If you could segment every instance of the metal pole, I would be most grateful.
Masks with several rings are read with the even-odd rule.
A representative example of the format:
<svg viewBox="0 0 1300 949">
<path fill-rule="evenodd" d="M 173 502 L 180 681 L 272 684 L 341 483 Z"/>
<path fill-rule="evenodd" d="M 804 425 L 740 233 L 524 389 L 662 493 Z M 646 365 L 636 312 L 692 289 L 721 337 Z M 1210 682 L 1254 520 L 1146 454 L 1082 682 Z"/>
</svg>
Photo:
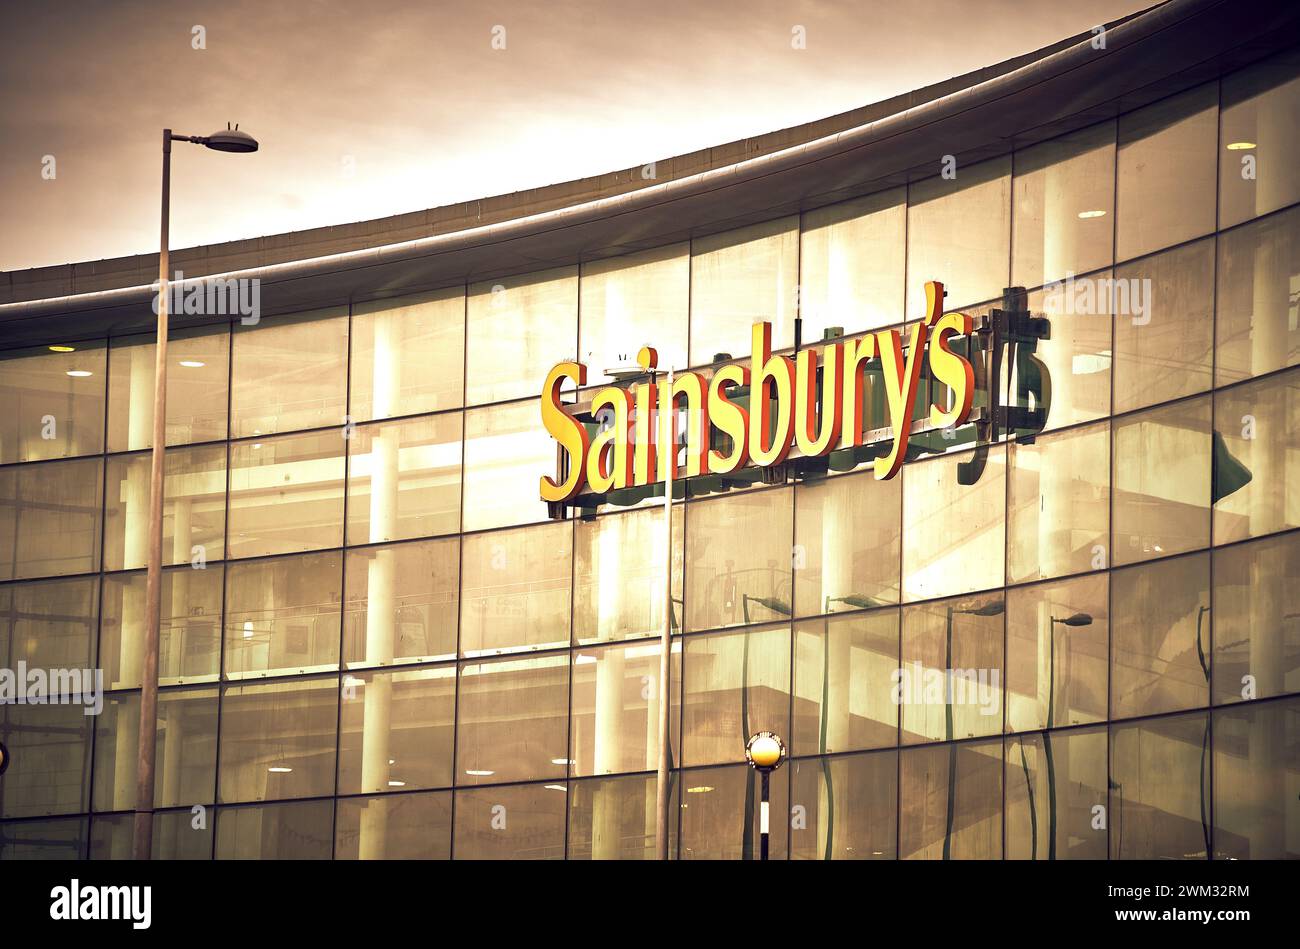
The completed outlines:
<svg viewBox="0 0 1300 949">
<path fill-rule="evenodd" d="M 664 614 L 660 645 L 661 653 L 660 659 L 658 713 L 658 731 L 660 743 L 656 787 L 656 843 L 658 860 L 669 860 L 670 797 L 669 792 L 670 753 L 670 680 L 673 543 L 672 518 L 673 472 L 676 451 L 675 434 L 675 417 L 672 398 L 673 372 L 671 368 L 667 372 L 666 389 L 659 400 L 662 422 L 659 448 L 667 451 L 664 482 L 665 570 Z"/>
<path fill-rule="evenodd" d="M 160 636 L 162 543 L 165 460 L 169 266 L 169 210 L 171 130 L 166 128 L 163 132 L 163 149 L 157 329 L 155 370 L 145 622 L 139 725 L 133 855 L 136 860 L 151 860 L 152 846 L 159 642 Z"/>
<path fill-rule="evenodd" d="M 760 832 L 761 836 L 760 851 L 762 861 L 767 861 L 769 857 L 769 787 L 770 769 L 765 768 L 760 770 L 761 776 Z"/>
</svg>

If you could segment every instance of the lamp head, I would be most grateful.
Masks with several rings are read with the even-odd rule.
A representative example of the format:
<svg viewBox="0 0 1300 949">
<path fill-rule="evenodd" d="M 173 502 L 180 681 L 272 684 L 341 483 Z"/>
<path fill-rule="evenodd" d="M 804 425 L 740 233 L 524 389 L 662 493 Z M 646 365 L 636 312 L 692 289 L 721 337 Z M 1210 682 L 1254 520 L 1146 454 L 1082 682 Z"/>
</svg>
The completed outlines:
<svg viewBox="0 0 1300 949">
<path fill-rule="evenodd" d="M 238 125 L 233 128 L 228 124 L 227 129 L 218 131 L 209 136 L 204 143 L 208 148 L 219 151 L 234 153 L 249 153 L 257 151 L 259 146 L 257 140 L 247 133 L 239 130 Z"/>
<path fill-rule="evenodd" d="M 746 746 L 746 758 L 751 767 L 763 771 L 776 770 L 784 760 L 786 753 L 785 746 L 779 737 L 772 732 L 764 731 L 752 736 Z"/>
<path fill-rule="evenodd" d="M 0 741 L 0 775 L 3 775 L 11 761 L 9 752 L 6 746 Z"/>
<path fill-rule="evenodd" d="M 1090 614 L 1082 612 L 1077 612 L 1072 615 L 1063 619 L 1059 620 L 1062 624 L 1073 627 L 1080 627 L 1092 625 L 1093 618 Z"/>
</svg>

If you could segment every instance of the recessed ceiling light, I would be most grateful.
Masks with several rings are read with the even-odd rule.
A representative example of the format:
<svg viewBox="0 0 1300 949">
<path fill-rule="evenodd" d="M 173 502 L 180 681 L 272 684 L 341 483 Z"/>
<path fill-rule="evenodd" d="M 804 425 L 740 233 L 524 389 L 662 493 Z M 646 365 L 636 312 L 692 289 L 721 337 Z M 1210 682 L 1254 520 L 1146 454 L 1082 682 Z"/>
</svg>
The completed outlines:
<svg viewBox="0 0 1300 949">
<path fill-rule="evenodd" d="M 275 766 L 268 768 L 268 772 L 273 773 L 291 773 L 293 769 L 289 767 L 279 766 Z"/>
<path fill-rule="evenodd" d="M 50 345 L 48 347 L 49 351 L 57 353 L 70 353 L 75 351 L 75 347 L 64 345 Z"/>
<path fill-rule="evenodd" d="M 82 370 L 67 370 L 66 375 L 70 377 L 79 378 L 89 377 L 93 375 L 92 371 Z"/>
<path fill-rule="evenodd" d="M 405 787 L 405 782 L 395 780 L 391 780 L 387 783 L 389 787 Z"/>
<path fill-rule="evenodd" d="M 543 786 L 547 789 L 562 791 L 566 790 L 565 786 L 561 785 L 556 785 L 552 784 Z"/>
<path fill-rule="evenodd" d="M 1249 150 L 1257 147 L 1256 143 L 1245 141 L 1238 141 L 1227 144 L 1226 148 L 1229 150 Z"/>
<path fill-rule="evenodd" d="M 706 793 L 714 790 L 713 786 L 696 786 L 687 789 L 687 793 Z"/>
<path fill-rule="evenodd" d="M 550 760 L 552 764 L 557 765 L 566 766 L 571 763 L 569 759 L 565 758 L 555 758 Z"/>
<path fill-rule="evenodd" d="M 1083 219 L 1090 219 L 1104 217 L 1107 211 L 1098 209 L 1096 210 L 1086 210 L 1078 213 L 1078 218 Z"/>
<path fill-rule="evenodd" d="M 495 774 L 495 771 L 489 770 L 471 769 L 467 769 L 465 773 L 470 776 L 491 776 Z"/>
<path fill-rule="evenodd" d="M 205 362 L 197 360 L 181 360 L 179 363 L 180 366 L 188 368 L 200 368 L 205 366 Z"/>
</svg>

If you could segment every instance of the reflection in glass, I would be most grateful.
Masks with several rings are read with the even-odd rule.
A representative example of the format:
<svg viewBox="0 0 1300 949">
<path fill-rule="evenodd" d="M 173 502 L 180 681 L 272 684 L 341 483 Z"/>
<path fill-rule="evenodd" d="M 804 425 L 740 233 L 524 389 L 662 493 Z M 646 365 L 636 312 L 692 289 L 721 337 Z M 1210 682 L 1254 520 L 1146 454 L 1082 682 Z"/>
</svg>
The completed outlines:
<svg viewBox="0 0 1300 949">
<path fill-rule="evenodd" d="M 169 448 L 165 456 L 162 557 L 164 565 L 222 559 L 225 547 L 226 445 Z M 132 569 L 147 566 L 150 505 L 151 453 L 113 456 L 107 461 L 104 560 L 104 570 Z"/>
<path fill-rule="evenodd" d="M 1300 354 L 1300 208 L 1294 208 L 1219 235 L 1218 246 L 1215 385 L 1223 385 L 1297 364 Z"/>
<path fill-rule="evenodd" d="M 231 444 L 230 452 L 230 473 L 227 557 L 238 558 L 302 551 L 341 546 L 343 540 L 345 428 L 328 431 Z"/>
<path fill-rule="evenodd" d="M 1010 445 L 1011 479 L 1009 491 L 1007 582 L 1017 583 L 1104 568 L 1108 564 L 1110 480 L 1110 425 L 1105 422 Z"/>
<path fill-rule="evenodd" d="M 216 680 L 220 656 L 223 565 L 217 564 L 198 571 L 186 565 L 163 570 L 158 671 L 160 685 Z M 106 687 L 114 689 L 140 687 L 147 579 L 146 571 L 104 577 L 103 612 L 100 634 L 99 664 L 104 670 Z"/>
<path fill-rule="evenodd" d="M 348 512 L 347 541 L 349 545 L 383 542 L 456 532 L 459 522 L 462 419 L 459 413 L 446 414 L 398 422 L 368 424 L 357 427 L 348 439 Z"/>
<path fill-rule="evenodd" d="M 1105 122 L 1019 151 L 1014 154 L 1013 235 L 1012 285 L 1034 287 L 1075 274 L 1108 266 L 1112 263 L 1115 156 L 1115 123 Z"/>
<path fill-rule="evenodd" d="M 83 817 L 30 821 L 5 824 L 0 831 L 0 860 L 73 860 L 84 858 L 88 833 L 88 819 Z"/>
<path fill-rule="evenodd" d="M 541 474 L 555 472 L 557 445 L 540 424 L 536 399 L 472 410 L 465 413 L 462 531 L 473 531 L 541 521 L 547 518 L 547 506 L 539 499 L 538 486 Z"/>
<path fill-rule="evenodd" d="M 1206 859 L 1210 836 L 1209 805 L 1208 718 L 1204 711 L 1111 726 L 1111 748 L 1110 859 Z"/>
<path fill-rule="evenodd" d="M 450 791 L 428 793 L 388 795 L 338 799 L 334 858 L 338 860 L 366 859 L 445 860 L 451 857 L 451 827 L 452 795 Z"/>
<path fill-rule="evenodd" d="M 1002 730 L 1004 606 L 1000 593 L 907 607 L 903 612 L 900 668 L 892 683 L 891 698 L 902 706 L 902 740 L 904 744 L 999 734 Z"/>
<path fill-rule="evenodd" d="M 105 344 L 101 341 L 60 345 L 71 352 L 54 352 L 48 346 L 0 353 L 0 404 L 6 408 L 0 416 L 0 464 L 95 454 L 102 450 L 104 442 L 104 404 L 106 355 Z"/>
<path fill-rule="evenodd" d="M 581 269 L 578 361 L 588 366 L 588 384 L 596 385 L 611 379 L 607 370 L 635 365 L 638 352 L 643 345 L 657 349 L 660 368 L 684 368 L 687 364 L 687 322 L 690 286 L 689 244 L 681 243 L 605 260 L 583 263 Z M 537 376 L 539 387 L 549 364 Z"/>
<path fill-rule="evenodd" d="M 1294 157 L 1300 149 L 1300 125 L 1296 120 L 1300 107 L 1300 65 L 1293 50 L 1223 78 L 1221 85 L 1219 200 L 1219 227 L 1224 228 L 1300 201 L 1300 178 Z"/>
<path fill-rule="evenodd" d="M 1025 731 L 1103 721 L 1107 718 L 1109 634 L 1108 607 L 1108 574 L 1098 574 L 1070 580 L 1011 589 L 1007 595 L 1007 731 Z"/>
<path fill-rule="evenodd" d="M 1045 428 L 1053 429 L 1110 415 L 1112 364 L 1112 302 L 1118 302 L 1118 290 L 1112 290 L 1112 271 L 1105 270 L 1089 275 L 1055 282 L 1028 295 L 1027 306 L 1032 315 L 1046 318 L 1050 324 L 1050 338 L 1037 341 L 1031 363 L 1018 353 L 1015 365 L 1014 393 L 1019 393 L 1022 382 L 1030 382 L 1030 367 L 1041 375 L 1044 367 L 1051 391 Z M 1015 404 L 1024 405 L 1026 401 L 1018 395 Z"/>
<path fill-rule="evenodd" d="M 893 859 L 896 855 L 897 788 L 897 751 L 888 751 L 832 758 L 795 760 L 791 762 L 791 859 Z"/>
<path fill-rule="evenodd" d="M 343 658 L 347 667 L 379 666 L 453 658 L 455 651 L 459 611 L 458 605 L 460 538 L 352 549 L 346 553 Z"/>
<path fill-rule="evenodd" d="M 32 668 L 53 669 L 79 669 L 91 667 L 94 650 L 98 610 L 99 580 L 95 577 L 22 583 L 0 586 L 0 669 L 17 670 L 19 661 Z"/>
<path fill-rule="evenodd" d="M 1107 859 L 1107 830 L 1104 823 L 1098 826 L 1098 808 L 1105 809 L 1107 800 L 1107 735 L 1104 727 L 1021 735 L 1007 740 L 1005 768 L 1006 802 L 1006 858 L 1046 860 L 1069 859 Z"/>
<path fill-rule="evenodd" d="M 1215 411 L 1214 542 L 1220 544 L 1300 526 L 1300 370 L 1293 370 L 1217 393 Z"/>
<path fill-rule="evenodd" d="M 571 727 L 572 773 L 580 776 L 656 770 L 661 746 L 659 731 L 659 697 L 660 643 L 649 642 L 581 649 L 573 654 Z M 673 642 L 670 669 L 670 760 L 676 762 L 680 759 L 680 703 L 677 692 L 681 682 L 681 642 Z"/>
<path fill-rule="evenodd" d="M 771 731 L 782 736 L 789 733 L 790 695 L 790 630 L 788 625 L 686 637 L 683 676 L 683 738 L 682 763 L 689 765 L 743 761 L 747 740 L 758 731 Z M 787 742 L 790 753 L 801 753 Z"/>
<path fill-rule="evenodd" d="M 461 789 L 455 793 L 454 859 L 522 860 L 563 859 L 565 855 L 566 787 L 562 782 L 544 785 L 531 785 Z"/>
<path fill-rule="evenodd" d="M 465 536 L 462 540 L 461 653 L 466 656 L 488 655 L 521 649 L 538 649 L 568 645 L 571 613 L 572 523 L 560 522 L 523 529 Z"/>
<path fill-rule="evenodd" d="M 232 564 L 227 569 L 224 670 L 228 679 L 325 671 L 338 668 L 340 631 L 341 573 L 342 556 L 335 552 Z"/>
<path fill-rule="evenodd" d="M 663 625 L 665 557 L 664 517 L 661 509 L 652 508 L 577 520 L 576 525 L 574 571 L 574 642 L 585 644 L 600 641 L 630 639 L 661 635 Z M 682 620 L 682 597 L 683 505 L 673 509 L 673 597 L 672 630 L 680 633 Z"/>
<path fill-rule="evenodd" d="M 578 275 L 575 266 L 509 277 L 473 284 L 468 288 L 466 358 L 466 405 L 475 405 L 537 395 L 542 381 L 555 363 L 574 358 L 577 333 Z"/>
<path fill-rule="evenodd" d="M 1118 719 L 1208 705 L 1212 617 L 1209 592 L 1209 554 L 1204 553 L 1157 562 L 1114 572 L 1111 579 L 1113 604 L 1111 662 L 1111 718 Z"/>
<path fill-rule="evenodd" d="M 458 704 L 457 777 L 458 784 L 485 784 L 544 779 L 563 779 L 568 772 L 567 743 L 569 662 L 567 654 L 554 654 L 541 657 L 462 664 Z"/>
<path fill-rule="evenodd" d="M 721 767 L 686 770 L 679 774 L 682 792 L 678 799 L 680 810 L 680 859 L 709 860 L 755 860 L 760 855 L 760 776 L 746 764 Z M 770 783 L 770 814 L 789 815 L 789 764 L 773 773 Z M 789 843 L 789 821 L 777 817 L 771 821 L 769 859 L 786 860 Z"/>
<path fill-rule="evenodd" d="M 213 851 L 213 828 L 210 821 L 195 827 L 195 816 L 188 807 L 182 810 L 156 811 L 153 817 L 151 860 L 211 860 Z M 90 860 L 133 860 L 134 813 L 96 815 L 92 822 L 89 855 Z"/>
<path fill-rule="evenodd" d="M 227 687 L 222 695 L 219 761 L 219 800 L 224 803 L 324 796 L 334 794 L 336 733 L 340 682 L 336 676 L 329 677 L 278 681 Z M 223 833 L 218 819 L 219 842 Z"/>
<path fill-rule="evenodd" d="M 4 777 L 4 792 L 0 797 L 0 818 L 31 817 L 79 813 L 88 811 L 92 728 L 95 718 L 85 714 L 87 706 L 81 703 L 62 705 L 0 704 L 0 739 L 10 754 L 10 765 Z"/>
<path fill-rule="evenodd" d="M 1300 737 L 1300 699 L 1291 699 L 1218 710 L 1213 715 L 1214 859 L 1295 859 L 1300 856 L 1300 798 L 1295 791 L 1300 780 L 1300 758 L 1295 754 Z"/>
<path fill-rule="evenodd" d="M 463 286 L 426 293 L 356 304 L 353 308 L 351 334 L 350 418 L 355 422 L 424 413 L 458 407 L 462 404 L 465 295 Z"/>
<path fill-rule="evenodd" d="M 1113 422 L 1113 563 L 1125 564 L 1204 547 L 1209 543 L 1211 487 L 1210 399 L 1203 397 L 1145 411 Z"/>
<path fill-rule="evenodd" d="M 837 325 L 850 334 L 903 322 L 906 191 L 900 187 L 803 213 L 800 252 L 800 312 L 803 322 L 803 342 L 813 342 L 822 338 L 824 330 Z"/>
<path fill-rule="evenodd" d="M 571 782 L 568 836 L 568 858 L 604 860 L 656 860 L 656 775 L 629 775 L 624 777 L 597 778 Z M 670 859 L 676 852 L 678 808 L 671 809 L 669 831 Z M 675 800 L 678 775 L 671 775 L 671 795 Z"/>
<path fill-rule="evenodd" d="M 1011 158 L 1007 156 L 960 168 L 954 178 L 936 176 L 909 186 L 907 318 L 916 319 L 925 316 L 925 281 L 938 280 L 945 285 L 949 310 L 997 298 L 1008 284 L 1011 228 L 1010 213 L 1011 183 Z"/>
<path fill-rule="evenodd" d="M 865 608 L 898 601 L 900 558 L 899 542 L 900 528 L 901 478 L 878 482 L 869 470 L 852 475 L 805 481 L 795 487 L 795 545 L 794 549 L 795 615 L 806 616 Z"/>
<path fill-rule="evenodd" d="M 892 695 L 899 655 L 899 615 L 897 609 L 890 609 L 795 623 L 793 745 L 803 754 L 824 754 L 897 745 L 898 706 Z"/>
<path fill-rule="evenodd" d="M 1000 859 L 1002 855 L 1002 741 L 963 742 L 904 749 L 900 752 L 899 858 L 905 859 Z"/>
<path fill-rule="evenodd" d="M 1213 702 L 1219 704 L 1274 696 L 1289 692 L 1300 692 L 1300 665 L 1291 658 L 1300 655 L 1300 534 L 1290 534 L 1217 550 L 1213 554 L 1214 652 L 1212 664 Z"/>
<path fill-rule="evenodd" d="M 263 435 L 342 424 L 346 412 L 348 324 L 347 312 L 331 309 L 299 314 L 263 318 L 255 324 L 234 324 L 231 408 L 231 437 Z"/>
<path fill-rule="evenodd" d="M 745 355 L 750 352 L 752 323 L 763 321 L 772 322 L 772 348 L 779 349 L 793 345 L 793 327 L 799 279 L 799 222 L 795 216 L 773 220 L 693 240 L 690 273 L 691 328 L 690 363 L 697 366 L 712 363 L 718 354 Z"/>
<path fill-rule="evenodd" d="M 217 329 L 169 330 L 167 341 L 168 364 L 166 404 L 167 410 L 166 439 L 168 446 L 226 439 L 227 435 L 230 330 L 224 326 Z M 111 452 L 145 449 L 152 446 L 156 349 L 152 335 L 112 339 L 109 357 L 107 450 Z"/>
<path fill-rule="evenodd" d="M 334 800 L 325 800 L 233 808 L 224 807 L 217 810 L 215 857 L 219 859 L 330 860 L 332 850 Z"/>
<path fill-rule="evenodd" d="M 1215 228 L 1215 196 L 1218 84 L 1210 83 L 1121 116 L 1118 128 L 1117 178 L 1117 260 L 1126 260 L 1208 233 Z"/>
<path fill-rule="evenodd" d="M 102 512 L 103 462 L 98 458 L 0 468 L 0 580 L 31 578 L 97 572 L 100 562 L 100 533 Z"/>
<path fill-rule="evenodd" d="M 450 786 L 452 782 L 452 761 L 455 691 L 455 668 L 446 667 L 346 674 L 342 681 L 338 789 L 339 794 L 374 793 Z M 374 808 L 374 813 L 362 820 L 361 837 L 364 849 L 372 836 L 383 837 L 383 827 L 369 822 L 380 819 L 382 808 Z"/>
<path fill-rule="evenodd" d="M 791 616 L 792 555 L 791 550 L 793 493 L 790 488 L 739 493 L 691 505 L 686 522 L 686 629 L 695 630 L 768 621 Z"/>
</svg>

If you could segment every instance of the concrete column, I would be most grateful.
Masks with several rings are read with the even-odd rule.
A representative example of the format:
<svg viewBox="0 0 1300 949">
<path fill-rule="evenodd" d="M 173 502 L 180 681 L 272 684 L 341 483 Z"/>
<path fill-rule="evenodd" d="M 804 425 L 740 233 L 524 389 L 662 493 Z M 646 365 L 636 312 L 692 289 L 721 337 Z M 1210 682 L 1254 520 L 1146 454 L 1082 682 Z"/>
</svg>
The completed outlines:
<svg viewBox="0 0 1300 949">
<path fill-rule="evenodd" d="M 596 682 L 594 706 L 594 770 L 597 775 L 619 771 L 620 725 L 624 709 L 623 698 L 625 655 L 621 649 L 609 649 L 602 652 L 596 667 Z M 598 534 L 596 570 L 596 594 L 598 605 L 598 632 L 602 640 L 612 639 L 618 630 L 623 590 L 621 572 L 623 529 L 629 522 L 625 517 L 606 524 Z M 593 799 L 592 859 L 616 859 L 619 855 L 619 796 L 617 787 L 606 783 L 597 788 Z M 619 529 L 610 529 L 615 522 Z"/>
<path fill-rule="evenodd" d="M 827 609 L 828 599 L 864 592 L 853 589 L 852 559 L 853 543 L 852 490 L 856 483 L 832 478 L 825 482 L 821 518 L 822 537 L 821 566 L 822 580 L 820 609 Z M 827 751 L 843 751 L 849 746 L 851 702 L 851 641 L 848 628 L 833 632 L 828 621 L 822 639 L 826 680 L 825 732 L 819 737 Z M 833 827 L 837 800 L 843 801 L 843 789 L 837 799 L 834 788 L 822 781 L 819 786 L 818 827 L 818 856 L 824 855 Z"/>
<path fill-rule="evenodd" d="M 161 800 L 168 803 L 175 803 L 180 796 L 182 754 L 186 737 L 183 724 L 184 716 L 180 703 L 169 703 L 168 706 L 161 706 L 163 713 L 159 724 L 165 727 L 165 732 L 161 727 L 159 733 L 164 740 L 161 768 L 162 779 Z"/>
<path fill-rule="evenodd" d="M 390 665 L 394 659 L 396 615 L 395 552 L 391 549 L 376 551 L 369 564 L 366 640 L 366 663 L 373 665 Z M 395 428 L 376 432 L 370 446 L 370 543 L 392 540 L 397 532 L 400 434 Z M 364 792 L 387 791 L 389 778 L 392 682 L 388 675 L 375 675 L 364 688 L 362 786 Z M 400 413 L 401 363 L 401 329 L 395 313 L 380 313 L 374 317 L 373 404 L 376 419 Z M 359 856 L 366 860 L 384 856 L 388 808 L 370 805 L 361 812 Z"/>
<path fill-rule="evenodd" d="M 1078 270 L 1078 254 L 1079 212 L 1094 209 L 1079 207 L 1076 189 L 1071 182 L 1072 170 L 1067 164 L 1055 163 L 1045 168 L 1043 198 L 1043 264 L 1045 280 L 1050 281 L 1064 278 L 1067 272 Z M 970 301 L 954 301 L 959 304 Z"/>
</svg>

